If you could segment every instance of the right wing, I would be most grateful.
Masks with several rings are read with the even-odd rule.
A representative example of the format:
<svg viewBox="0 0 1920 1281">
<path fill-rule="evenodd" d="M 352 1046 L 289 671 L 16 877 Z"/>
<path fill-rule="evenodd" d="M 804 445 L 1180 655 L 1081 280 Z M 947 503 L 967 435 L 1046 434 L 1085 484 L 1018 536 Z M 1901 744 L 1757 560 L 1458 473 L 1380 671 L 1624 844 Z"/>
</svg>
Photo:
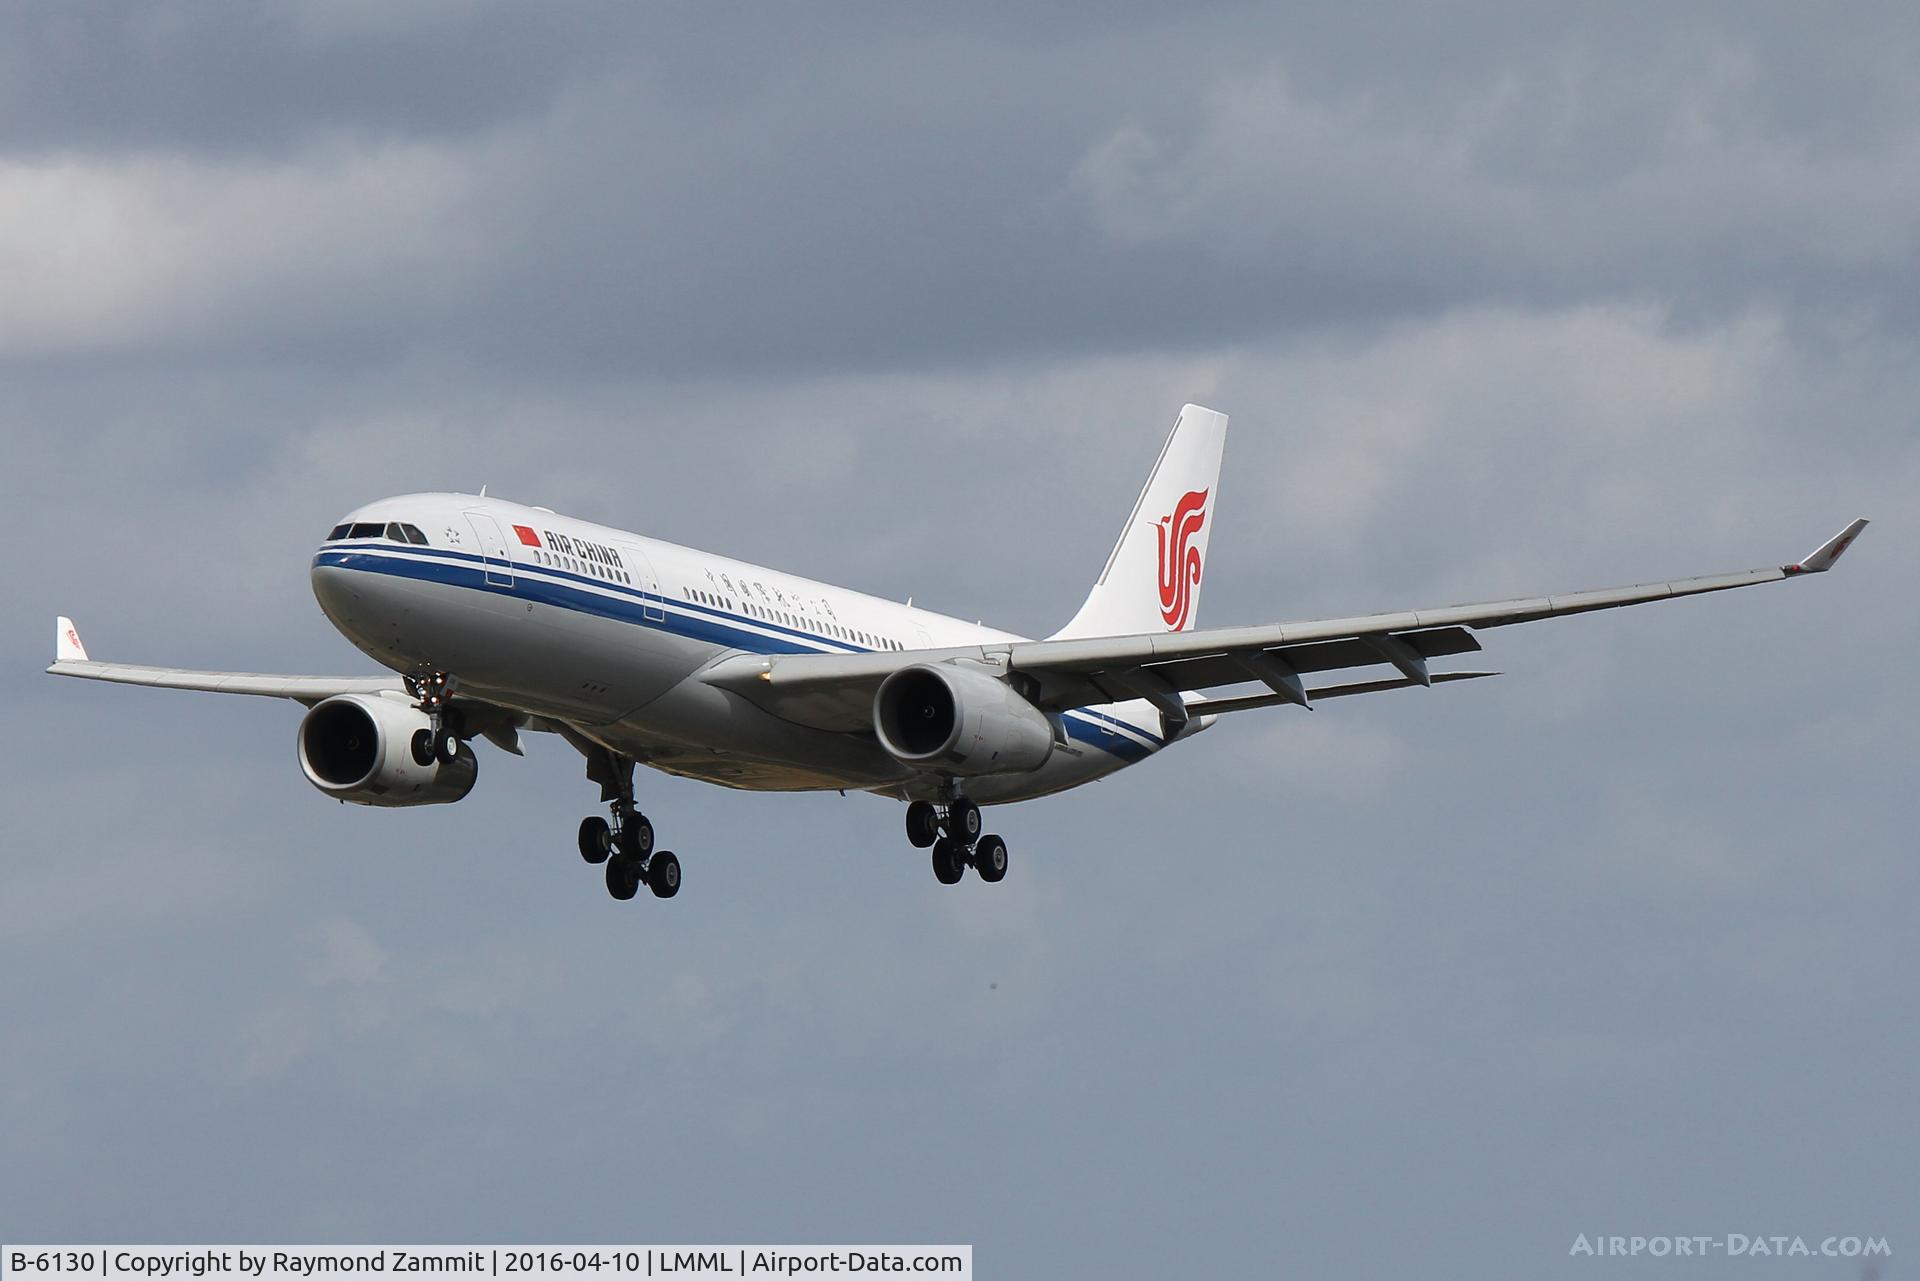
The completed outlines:
<svg viewBox="0 0 1920 1281">
<path fill-rule="evenodd" d="M 207 671 L 91 661 L 71 620 L 63 616 L 56 620 L 56 661 L 45 670 L 51 674 L 122 684 L 197 691 L 288 698 L 310 706 L 336 695 L 405 690 L 404 682 L 396 675 L 372 677 L 326 677 Z"/>
<path fill-rule="evenodd" d="M 290 699 L 311 707 L 337 695 L 407 693 L 406 683 L 400 676 L 336 677 L 209 671 L 91 661 L 71 619 L 61 616 L 56 623 L 56 661 L 45 670 L 51 674 L 126 685 Z M 467 733 L 482 735 L 506 752 L 521 756 L 520 729 L 560 732 L 561 724 L 474 698 L 455 689 L 451 703 L 463 714 Z"/>
<path fill-rule="evenodd" d="M 737 657 L 716 664 L 703 679 L 741 694 L 780 716 L 817 727 L 859 732 L 872 730 L 872 701 L 880 683 L 899 668 L 923 663 L 972 662 L 999 669 L 1043 711 L 1059 711 L 1144 698 L 1160 710 L 1169 736 L 1195 715 L 1288 703 L 1309 707 L 1313 700 L 1484 677 L 1493 673 L 1430 673 L 1428 660 L 1481 650 L 1475 630 L 1750 586 L 1827 571 L 1868 523 L 1854 521 L 1802 561 L 1770 568 L 1633 586 L 1349 618 L 1158 634 L 1005 642 L 945 649 L 846 655 L 811 654 Z M 1392 667 L 1400 678 L 1308 688 L 1302 676 L 1369 666 Z M 1255 682 L 1267 686 L 1267 694 L 1191 699 L 1190 692 Z"/>
</svg>

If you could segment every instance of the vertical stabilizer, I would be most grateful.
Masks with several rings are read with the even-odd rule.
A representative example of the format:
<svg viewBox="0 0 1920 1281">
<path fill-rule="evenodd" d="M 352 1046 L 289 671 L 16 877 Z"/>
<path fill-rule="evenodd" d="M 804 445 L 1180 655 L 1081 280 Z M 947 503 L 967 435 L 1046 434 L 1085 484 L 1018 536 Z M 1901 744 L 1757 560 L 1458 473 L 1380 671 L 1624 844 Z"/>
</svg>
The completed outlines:
<svg viewBox="0 0 1920 1281">
<path fill-rule="evenodd" d="M 1057 639 L 1186 631 L 1195 626 L 1213 516 L 1228 416 L 1190 403 L 1181 413 L 1099 579 L 1077 615 L 1055 635 Z"/>
</svg>

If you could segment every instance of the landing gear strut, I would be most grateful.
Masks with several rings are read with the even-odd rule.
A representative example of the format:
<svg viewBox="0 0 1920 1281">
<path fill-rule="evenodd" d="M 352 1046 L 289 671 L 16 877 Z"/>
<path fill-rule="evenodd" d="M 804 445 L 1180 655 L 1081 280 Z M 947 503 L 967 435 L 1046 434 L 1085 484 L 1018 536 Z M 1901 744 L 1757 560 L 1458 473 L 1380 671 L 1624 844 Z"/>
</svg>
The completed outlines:
<svg viewBox="0 0 1920 1281">
<path fill-rule="evenodd" d="M 424 768 L 436 763 L 451 764 L 458 758 L 462 740 L 459 723 L 460 713 L 448 704 L 457 683 L 449 673 L 433 672 L 405 677 L 408 693 L 417 700 L 417 705 L 429 718 L 429 727 L 415 732 L 409 744 L 411 754 L 416 764 Z"/>
<path fill-rule="evenodd" d="M 587 752 L 589 778 L 602 784 L 602 799 L 609 803 L 610 818 L 591 816 L 582 821 L 579 831 L 579 850 L 589 864 L 605 864 L 605 883 L 611 896 L 622 901 L 634 898 L 641 884 L 646 884 L 657 898 L 672 898 L 679 890 L 681 875 L 679 860 L 671 851 L 654 851 L 654 825 L 634 806 L 633 789 L 634 761 L 595 745 Z"/>
<path fill-rule="evenodd" d="M 931 861 L 936 878 L 943 884 L 957 884 L 968 865 L 973 865 L 983 881 L 995 883 L 1005 878 L 1008 862 L 1007 845 L 998 835 L 981 835 L 982 819 L 979 806 L 955 792 L 943 808 L 921 799 L 908 806 L 906 821 L 908 839 L 915 847 L 931 849 Z"/>
</svg>

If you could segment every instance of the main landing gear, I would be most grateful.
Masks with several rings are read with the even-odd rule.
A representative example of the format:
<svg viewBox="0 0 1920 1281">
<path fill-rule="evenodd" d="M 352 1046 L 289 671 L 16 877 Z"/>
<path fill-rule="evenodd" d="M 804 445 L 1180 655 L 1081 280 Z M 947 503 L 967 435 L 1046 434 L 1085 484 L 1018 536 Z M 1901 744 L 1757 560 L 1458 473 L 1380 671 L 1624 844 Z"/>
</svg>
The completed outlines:
<svg viewBox="0 0 1920 1281">
<path fill-rule="evenodd" d="M 654 851 L 654 829 L 649 819 L 634 807 L 632 789 L 633 762 L 598 749 L 598 759 L 590 757 L 589 777 L 603 782 L 603 791 L 612 791 L 610 806 L 611 820 L 592 815 L 580 823 L 578 841 L 581 856 L 590 864 L 605 864 L 605 883 L 611 896 L 621 901 L 634 898 L 644 883 L 657 898 L 672 898 L 680 888 L 681 870 L 677 857 L 671 851 Z"/>
<path fill-rule="evenodd" d="M 906 818 L 908 838 L 915 847 L 930 848 L 934 875 L 943 884 L 954 884 L 961 880 L 967 866 L 973 866 L 982 880 L 994 884 L 1004 878 L 1008 864 L 1007 844 L 998 835 L 981 835 L 982 819 L 979 807 L 962 796 L 956 796 L 942 808 L 923 800 L 910 803 Z"/>
<path fill-rule="evenodd" d="M 406 689 L 429 718 L 429 727 L 414 732 L 409 744 L 410 754 L 417 765 L 425 769 L 435 763 L 452 764 L 458 757 L 462 740 L 461 712 L 448 704 L 455 687 L 454 677 L 442 671 L 405 677 Z"/>
</svg>

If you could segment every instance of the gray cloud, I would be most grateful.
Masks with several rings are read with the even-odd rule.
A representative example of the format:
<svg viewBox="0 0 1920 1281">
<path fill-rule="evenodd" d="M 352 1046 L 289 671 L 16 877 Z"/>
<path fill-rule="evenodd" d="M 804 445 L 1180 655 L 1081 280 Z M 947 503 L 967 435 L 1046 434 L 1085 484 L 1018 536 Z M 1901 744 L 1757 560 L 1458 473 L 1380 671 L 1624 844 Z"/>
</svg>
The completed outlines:
<svg viewBox="0 0 1920 1281">
<path fill-rule="evenodd" d="M 1912 25 L 1852 10 L 1807 40 L 1796 17 L 1744 6 L 1690 20 L 1552 26 L 1403 16 L 1391 24 L 1211 10 L 1175 27 L 1147 11 L 1099 28 L 990 16 L 924 25 L 859 9 L 762 16 L 749 26 L 707 10 L 589 11 L 531 34 L 519 10 L 462 11 L 456 20 L 383 20 L 376 11 L 318 6 L 238 24 L 225 9 L 110 27 L 100 41 L 45 34 L 22 95 L 60 102 L 33 77 L 139 95 L 127 59 L 218 104 L 199 113 L 268 130 L 263 144 L 242 148 L 148 103 L 86 131 L 47 122 L 4 175 L 13 229 L 0 243 L 24 284 L 6 345 L 21 354 L 103 342 L 133 349 L 329 351 L 360 369 L 406 350 L 545 369 L 560 377 L 922 366 L 1043 351 L 1135 350 L 1432 315 L 1458 305 L 1568 305 L 1600 297 L 1722 318 L 1759 305 L 1907 317 L 1913 281 L 1912 199 L 1920 174 L 1911 79 Z M 193 58 L 259 66 L 264 45 L 277 94 L 194 73 Z"/>
<path fill-rule="evenodd" d="M 1912 1232 L 1911 844 L 1905 815 L 1920 607 L 1899 590 L 1920 471 L 1911 347 L 1914 23 L 1893 6 L 1806 17 L 1785 5 L 1556 15 L 1513 5 L 1332 14 L 1228 6 L 1110 12 L 602 9 L 536 22 L 512 8 L 18 12 L 0 66 L 0 499 L 28 550 L 6 569 L 6 853 L 0 860 L 2 1204 L 30 1237 L 972 1239 L 985 1273 L 1155 1275 L 1174 1270 L 1552 1275 L 1577 1231 Z M 1039 633 L 1061 622 L 1093 576 L 1172 412 L 1190 398 L 1234 413 L 1205 621 L 1326 615 L 1742 567 L 1798 555 L 1856 511 L 1879 519 L 1840 573 L 1809 583 L 1484 635 L 1498 682 L 1240 718 L 1114 782 L 992 815 L 1017 860 L 1005 885 L 941 891 L 875 800 L 753 796 L 649 777 L 646 802 L 690 877 L 673 905 L 611 905 L 569 846 L 593 793 L 561 744 L 485 759 L 475 795 L 438 812 L 374 814 L 320 802 L 292 763 L 292 708 L 58 683 L 40 675 L 53 613 L 75 614 L 96 653 L 136 661 L 354 672 L 365 664 L 321 623 L 302 573 L 317 534 L 369 496 L 437 486 L 494 491 Z"/>
</svg>

